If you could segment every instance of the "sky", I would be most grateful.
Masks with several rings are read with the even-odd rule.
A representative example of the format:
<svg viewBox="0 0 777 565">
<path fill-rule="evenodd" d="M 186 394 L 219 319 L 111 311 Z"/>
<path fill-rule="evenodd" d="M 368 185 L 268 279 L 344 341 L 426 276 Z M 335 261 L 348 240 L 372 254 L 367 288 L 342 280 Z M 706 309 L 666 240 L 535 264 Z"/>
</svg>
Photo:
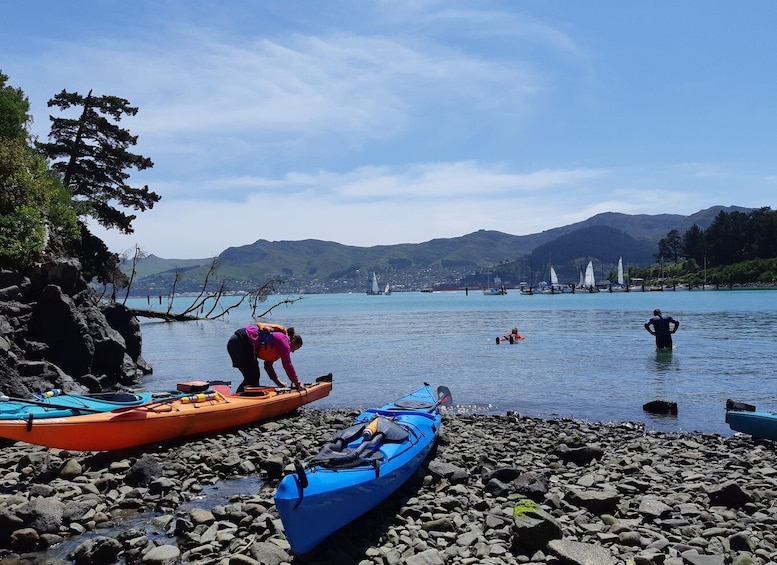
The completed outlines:
<svg viewBox="0 0 777 565">
<path fill-rule="evenodd" d="M 151 210 L 137 213 L 133 234 L 106 231 L 91 222 L 91 230 L 119 254 L 135 248 L 168 259 L 206 258 L 257 240 L 326 240 L 359 247 L 413 243 L 465 235 L 483 229 L 523 236 L 581 221 L 601 212 L 689 215 L 712 206 L 775 207 L 777 176 L 777 4 L 771 0 L 741 2 L 596 0 L 590 1 L 281 0 L 277 1 L 125 0 L 0 0 L 0 70 L 28 96 L 34 121 L 30 130 L 42 141 L 48 137 L 51 113 L 68 118 L 46 102 L 60 91 L 120 96 L 140 110 L 119 123 L 139 139 L 131 151 L 152 159 L 153 169 L 130 171 L 130 186 L 148 186 L 162 198 Z"/>
</svg>

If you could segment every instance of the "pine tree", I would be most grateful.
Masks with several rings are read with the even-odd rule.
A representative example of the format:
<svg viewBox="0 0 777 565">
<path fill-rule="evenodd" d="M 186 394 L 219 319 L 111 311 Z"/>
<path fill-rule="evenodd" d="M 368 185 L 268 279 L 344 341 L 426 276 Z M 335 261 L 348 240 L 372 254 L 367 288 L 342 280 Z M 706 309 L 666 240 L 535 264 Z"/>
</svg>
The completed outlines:
<svg viewBox="0 0 777 565">
<path fill-rule="evenodd" d="M 125 170 L 133 168 L 139 171 L 153 167 L 153 162 L 148 158 L 132 153 L 127 149 L 137 144 L 137 137 L 116 124 L 126 115 L 134 116 L 139 108 L 130 106 L 128 100 L 114 96 L 93 96 L 91 90 L 86 97 L 63 90 L 48 102 L 49 107 L 57 107 L 64 111 L 72 107 L 83 108 L 79 118 L 50 117 L 52 125 L 48 143 L 37 143 L 38 147 L 51 162 L 51 167 L 61 175 L 65 185 L 70 191 L 80 215 L 93 217 L 106 229 L 116 228 L 127 234 L 133 233 L 132 223 L 137 216 L 124 212 L 121 208 L 142 211 L 152 208 L 160 199 L 159 195 L 149 190 L 148 186 L 137 188 L 128 185 L 129 174 Z"/>
</svg>

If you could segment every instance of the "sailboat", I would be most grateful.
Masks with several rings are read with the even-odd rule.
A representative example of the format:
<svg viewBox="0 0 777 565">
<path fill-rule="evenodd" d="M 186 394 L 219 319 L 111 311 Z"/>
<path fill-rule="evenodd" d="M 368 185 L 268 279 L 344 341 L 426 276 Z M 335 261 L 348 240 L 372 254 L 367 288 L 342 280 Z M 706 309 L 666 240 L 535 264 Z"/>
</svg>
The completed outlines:
<svg viewBox="0 0 777 565">
<path fill-rule="evenodd" d="M 592 261 L 589 261 L 588 265 L 587 265 L 583 280 L 583 288 L 589 292 L 597 292 L 598 290 L 595 283 L 594 272 Z"/>
<path fill-rule="evenodd" d="M 498 295 L 503 295 L 507 293 L 504 287 L 498 286 L 492 286 L 491 281 L 490 274 L 488 277 L 487 287 L 483 289 L 483 295 L 489 295 L 493 296 Z M 496 279 L 493 284 L 496 285 Z"/>
<path fill-rule="evenodd" d="M 620 257 L 618 262 L 617 271 L 617 281 L 616 285 L 614 285 L 609 289 L 613 292 L 627 291 L 628 287 L 624 285 L 624 277 L 622 257 Z"/>
<path fill-rule="evenodd" d="M 383 292 L 384 295 L 390 295 L 391 293 L 391 289 L 389 283 L 387 283 Z"/>
<path fill-rule="evenodd" d="M 378 295 L 382 294 L 379 287 L 377 277 L 375 272 L 373 272 L 373 276 L 371 288 L 367 292 L 368 295 Z"/>
<path fill-rule="evenodd" d="M 559 283 L 558 277 L 554 267 L 550 266 L 550 285 L 546 286 L 543 290 L 543 294 L 559 294 L 565 292 L 565 287 Z"/>
</svg>

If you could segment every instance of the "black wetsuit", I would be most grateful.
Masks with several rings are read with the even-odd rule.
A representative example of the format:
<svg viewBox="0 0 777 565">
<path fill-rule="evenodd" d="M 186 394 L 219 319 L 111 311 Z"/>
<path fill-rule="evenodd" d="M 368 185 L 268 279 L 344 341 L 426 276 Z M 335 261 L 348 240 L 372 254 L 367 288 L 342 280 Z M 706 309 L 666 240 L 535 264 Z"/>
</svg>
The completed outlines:
<svg viewBox="0 0 777 565">
<path fill-rule="evenodd" d="M 679 326 L 679 322 L 670 317 L 664 317 L 660 315 L 656 315 L 645 323 L 645 328 L 655 336 L 656 346 L 659 349 L 672 349 L 672 334 L 676 331 Z M 649 328 L 652 324 L 653 331 Z M 675 326 L 670 330 L 672 324 Z"/>
</svg>

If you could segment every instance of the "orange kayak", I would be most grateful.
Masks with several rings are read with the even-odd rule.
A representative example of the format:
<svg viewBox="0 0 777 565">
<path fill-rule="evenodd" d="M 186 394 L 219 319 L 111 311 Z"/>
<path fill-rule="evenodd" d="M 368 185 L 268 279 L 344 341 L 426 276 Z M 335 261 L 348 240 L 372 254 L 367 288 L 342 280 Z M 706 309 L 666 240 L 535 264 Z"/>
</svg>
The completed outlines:
<svg viewBox="0 0 777 565">
<path fill-rule="evenodd" d="M 240 394 L 224 394 L 214 390 L 172 399 L 152 402 L 143 405 L 121 408 L 108 412 L 56 418 L 8 420 L 0 421 L 0 437 L 55 448 L 80 451 L 106 451 L 123 449 L 165 440 L 220 431 L 288 414 L 304 405 L 328 396 L 332 388 L 331 374 L 320 378 L 300 391 L 285 388 L 257 387 Z"/>
</svg>

